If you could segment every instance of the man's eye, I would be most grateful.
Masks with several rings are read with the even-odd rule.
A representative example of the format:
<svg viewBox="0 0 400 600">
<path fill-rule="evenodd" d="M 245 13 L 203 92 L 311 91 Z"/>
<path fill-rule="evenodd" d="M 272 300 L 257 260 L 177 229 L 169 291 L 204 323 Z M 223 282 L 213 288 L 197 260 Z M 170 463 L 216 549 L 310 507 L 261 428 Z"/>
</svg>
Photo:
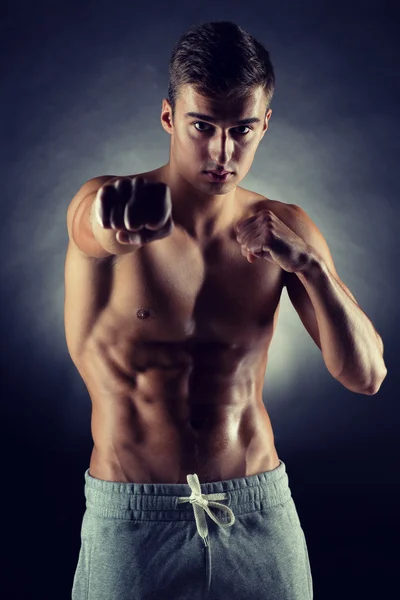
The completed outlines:
<svg viewBox="0 0 400 600">
<path fill-rule="evenodd" d="M 195 122 L 193 123 L 192 124 L 198 132 L 199 131 L 210 131 L 206 129 L 199 129 L 195 126 L 199 125 L 203 126 L 208 124 L 201 122 Z"/>
<path fill-rule="evenodd" d="M 248 126 L 240 126 L 235 129 L 239 129 L 243 128 L 249 130 L 244 132 L 238 132 L 242 135 L 246 135 L 245 134 L 249 133 L 249 132 L 252 128 Z"/>
<path fill-rule="evenodd" d="M 203 132 L 207 132 L 214 128 L 211 126 L 209 126 L 207 123 L 203 122 L 195 122 L 191 124 L 195 127 L 195 129 L 198 131 Z M 248 126 L 240 126 L 234 129 L 237 129 L 235 130 L 242 129 L 246 129 L 249 131 L 242 132 L 238 132 L 240 136 L 241 135 L 245 135 L 249 133 L 249 132 L 252 128 Z M 212 129 L 199 129 L 195 126 L 198 125 L 205 126 L 212 127 L 210 128 Z"/>
</svg>

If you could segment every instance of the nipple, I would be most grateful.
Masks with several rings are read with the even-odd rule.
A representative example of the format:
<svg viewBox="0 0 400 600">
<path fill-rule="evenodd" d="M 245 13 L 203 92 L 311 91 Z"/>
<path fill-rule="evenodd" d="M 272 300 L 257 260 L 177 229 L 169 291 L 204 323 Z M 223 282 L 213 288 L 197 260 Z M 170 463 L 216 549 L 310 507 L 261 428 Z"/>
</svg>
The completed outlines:
<svg viewBox="0 0 400 600">
<path fill-rule="evenodd" d="M 137 311 L 137 317 L 140 319 L 146 319 L 150 318 L 151 314 L 151 313 L 150 309 L 146 308 L 142 308 Z"/>
</svg>

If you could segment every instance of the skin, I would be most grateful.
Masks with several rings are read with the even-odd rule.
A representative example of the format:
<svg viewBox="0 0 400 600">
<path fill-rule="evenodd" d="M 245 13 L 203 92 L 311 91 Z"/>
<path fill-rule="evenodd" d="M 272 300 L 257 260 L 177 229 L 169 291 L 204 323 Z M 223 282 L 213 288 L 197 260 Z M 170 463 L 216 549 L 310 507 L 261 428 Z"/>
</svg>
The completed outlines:
<svg viewBox="0 0 400 600">
<path fill-rule="evenodd" d="M 260 142 L 267 130 L 272 109 L 265 116 L 265 100 L 262 89 L 257 88 L 242 102 L 230 106 L 224 101 L 202 97 L 190 86 L 185 86 L 177 99 L 175 120 L 168 100 L 162 100 L 161 124 L 170 137 L 170 158 L 166 165 L 141 175 L 152 181 L 161 181 L 170 186 L 174 229 L 168 237 L 146 245 L 136 252 L 99 259 L 88 257 L 73 244 L 68 245 L 65 274 L 65 325 L 67 342 L 71 357 L 86 385 L 92 401 L 92 434 L 94 442 L 89 471 L 93 477 L 110 481 L 152 483 L 186 483 L 187 473 L 197 473 L 201 482 L 217 481 L 252 475 L 276 468 L 279 464 L 271 423 L 262 398 L 269 348 L 276 325 L 282 288 L 285 284 L 285 272 L 277 265 L 265 260 L 253 260 L 237 241 L 235 227 L 237 222 L 265 208 L 271 209 L 283 221 L 287 220 L 290 206 L 237 186 L 249 171 Z M 211 183 L 202 171 L 219 167 L 235 173 L 226 183 Z M 236 120 L 255 116 L 261 119 L 249 133 L 247 127 L 234 125 Z M 183 116 L 188 110 L 217 117 L 218 123 Z M 115 175 L 99 178 L 99 186 Z"/>
</svg>

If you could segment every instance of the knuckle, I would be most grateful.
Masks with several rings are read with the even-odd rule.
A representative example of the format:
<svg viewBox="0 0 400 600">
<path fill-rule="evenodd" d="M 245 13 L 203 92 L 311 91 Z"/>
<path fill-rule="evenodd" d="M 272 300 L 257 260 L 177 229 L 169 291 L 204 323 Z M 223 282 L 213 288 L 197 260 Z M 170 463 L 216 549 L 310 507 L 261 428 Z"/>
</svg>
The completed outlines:
<svg viewBox="0 0 400 600">
<path fill-rule="evenodd" d="M 117 229 L 116 225 L 115 214 L 115 210 L 113 209 L 111 209 L 109 219 L 111 228 L 115 230 Z"/>
<path fill-rule="evenodd" d="M 129 215 L 129 210 L 130 204 L 128 201 L 125 206 L 124 213 L 124 224 L 126 229 L 131 229 L 131 227 Z"/>
<path fill-rule="evenodd" d="M 131 179 L 127 177 L 119 177 L 113 184 L 117 191 L 121 193 L 126 193 L 131 191 L 132 187 Z"/>
<path fill-rule="evenodd" d="M 121 207 L 118 205 L 114 205 L 111 211 L 111 222 L 112 228 L 117 230 L 120 229 L 124 229 L 123 220 L 121 217 Z"/>
<path fill-rule="evenodd" d="M 274 215 L 270 209 L 265 209 L 267 210 L 263 210 L 260 214 L 262 221 L 267 222 L 273 221 L 272 220 Z"/>
</svg>

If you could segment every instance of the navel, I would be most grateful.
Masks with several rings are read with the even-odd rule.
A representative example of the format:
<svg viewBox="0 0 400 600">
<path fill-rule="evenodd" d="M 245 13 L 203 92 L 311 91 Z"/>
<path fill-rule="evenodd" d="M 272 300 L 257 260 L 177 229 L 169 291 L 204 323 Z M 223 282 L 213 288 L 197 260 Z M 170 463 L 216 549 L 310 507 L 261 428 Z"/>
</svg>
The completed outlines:
<svg viewBox="0 0 400 600">
<path fill-rule="evenodd" d="M 203 424 L 203 420 L 198 418 L 190 418 L 189 421 L 189 425 L 195 430 L 199 430 L 201 429 Z"/>
</svg>

